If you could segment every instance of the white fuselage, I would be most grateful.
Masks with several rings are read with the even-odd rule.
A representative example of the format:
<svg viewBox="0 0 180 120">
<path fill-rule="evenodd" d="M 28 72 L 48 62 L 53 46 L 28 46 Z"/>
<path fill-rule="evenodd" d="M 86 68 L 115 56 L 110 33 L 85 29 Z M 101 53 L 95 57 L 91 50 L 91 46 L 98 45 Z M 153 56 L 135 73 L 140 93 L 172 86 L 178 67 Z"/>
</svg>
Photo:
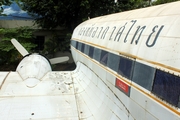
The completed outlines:
<svg viewBox="0 0 180 120">
<path fill-rule="evenodd" d="M 151 120 L 160 119 L 180 119 L 179 115 L 180 115 L 180 77 L 180 30 L 180 2 L 173 3 L 124 12 L 100 17 L 94 18 L 84 22 L 75 28 L 71 40 L 71 48 L 73 57 L 76 63 L 80 63 L 90 69 L 88 74 L 95 74 L 99 77 L 95 79 L 105 82 L 104 83 L 114 95 L 118 98 L 119 102 L 123 107 L 120 109 L 127 109 L 121 114 L 126 114 L 126 117 L 120 117 L 123 119 L 131 119 L 143 120 L 147 119 Z M 111 111 L 116 111 L 115 106 L 112 106 Z M 111 94 L 106 93 L 108 97 L 111 98 Z M 89 78 L 93 80 L 94 78 Z"/>
<path fill-rule="evenodd" d="M 54 119 L 63 120 L 69 119 L 74 120 L 180 120 L 180 42 L 180 2 L 176 2 L 167 4 L 135 10 L 94 18 L 84 22 L 75 28 L 71 40 L 71 49 L 72 55 L 77 66 L 76 70 L 70 71 L 51 71 L 51 67 L 48 60 L 42 56 L 37 54 L 26 55 L 29 53 L 15 40 L 11 40 L 13 44 L 24 57 L 17 67 L 16 72 L 0 72 L 0 110 L 1 112 L 0 119 L 5 120 L 19 119 L 24 120 L 34 119 L 42 120 L 46 119 L 50 120 Z M 54 58 L 51 63 L 56 63 L 68 60 L 67 57 L 62 59 Z"/>
</svg>

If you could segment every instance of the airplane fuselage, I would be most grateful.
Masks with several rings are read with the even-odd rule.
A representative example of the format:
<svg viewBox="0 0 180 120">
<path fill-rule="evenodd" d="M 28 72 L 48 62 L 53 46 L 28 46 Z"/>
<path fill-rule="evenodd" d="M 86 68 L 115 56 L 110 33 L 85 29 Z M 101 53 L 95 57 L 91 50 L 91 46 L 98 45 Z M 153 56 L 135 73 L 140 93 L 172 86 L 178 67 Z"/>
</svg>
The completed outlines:
<svg viewBox="0 0 180 120">
<path fill-rule="evenodd" d="M 104 82 L 107 86 L 120 101 L 127 110 L 126 112 L 135 119 L 179 119 L 180 98 L 180 53 L 179 55 L 180 47 L 180 34 L 179 30 L 180 26 L 180 12 L 179 8 L 180 2 L 173 3 L 124 12 L 95 18 L 86 21 L 79 25 L 74 31 L 71 40 L 71 44 L 72 54 L 75 62 L 80 62 L 86 66 Z"/>
<path fill-rule="evenodd" d="M 167 4 L 140 9 L 114 14 L 99 17 L 88 20 L 82 23 L 75 28 L 71 39 L 71 50 L 73 58 L 77 66 L 76 70 L 70 71 L 51 71 L 51 67 L 48 60 L 42 56 L 37 54 L 29 54 L 19 42 L 14 39 L 10 40 L 16 48 L 24 57 L 17 67 L 16 72 L 0 72 L 0 110 L 1 112 L 0 119 L 4 120 L 21 119 L 25 120 L 30 119 L 58 119 L 63 120 L 67 119 L 76 120 L 161 120 L 180 120 L 180 42 L 180 1 Z M 69 57 L 63 57 L 61 58 L 55 58 L 50 60 L 51 63 L 65 62 Z"/>
</svg>

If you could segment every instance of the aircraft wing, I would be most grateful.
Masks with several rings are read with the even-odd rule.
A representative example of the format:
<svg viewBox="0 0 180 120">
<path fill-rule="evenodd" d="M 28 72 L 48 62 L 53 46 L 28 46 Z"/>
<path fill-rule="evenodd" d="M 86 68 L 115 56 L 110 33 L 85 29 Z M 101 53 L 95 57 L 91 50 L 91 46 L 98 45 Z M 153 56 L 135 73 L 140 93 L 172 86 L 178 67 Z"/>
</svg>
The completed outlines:
<svg viewBox="0 0 180 120">
<path fill-rule="evenodd" d="M 0 83 L 1 87 L 0 92 L 0 119 L 4 120 L 21 119 L 64 119 L 68 118 L 69 119 L 78 120 L 78 113 L 74 92 L 74 88 L 72 83 L 71 72 L 50 72 L 44 76 L 42 80 L 36 86 L 32 88 L 28 88 L 24 83 L 24 82 L 17 72 L 1 72 L 0 75 Z"/>
<path fill-rule="evenodd" d="M 35 87 L 31 88 L 27 87 L 26 85 L 18 73 L 19 72 L 0 72 L 0 82 L 1 86 L 0 93 L 0 119 L 4 120 L 21 119 L 46 119 L 50 120 L 54 119 L 67 120 L 96 119 L 96 118 L 113 119 L 128 119 L 128 114 L 125 114 L 126 109 L 125 109 L 123 104 L 119 105 L 120 103 L 118 98 L 114 96 L 114 94 L 101 79 L 88 68 L 85 65 L 78 63 L 76 70 L 72 71 L 66 71 L 62 72 L 56 71 L 47 73 Z"/>
</svg>

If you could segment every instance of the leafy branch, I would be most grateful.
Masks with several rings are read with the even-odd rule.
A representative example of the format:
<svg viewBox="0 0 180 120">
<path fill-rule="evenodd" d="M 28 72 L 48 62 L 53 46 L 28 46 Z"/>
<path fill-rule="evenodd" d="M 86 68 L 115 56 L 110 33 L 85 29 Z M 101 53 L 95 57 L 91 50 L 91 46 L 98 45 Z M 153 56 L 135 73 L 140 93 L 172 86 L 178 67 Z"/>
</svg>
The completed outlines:
<svg viewBox="0 0 180 120">
<path fill-rule="evenodd" d="M 5 64 L 3 63 L 9 64 L 16 63 L 14 62 L 19 62 L 22 57 L 12 44 L 10 40 L 13 38 L 17 39 L 30 53 L 32 49 L 36 47 L 36 45 L 32 43 L 33 35 L 34 30 L 33 30 L 28 27 L 20 27 L 18 28 L 1 28 L 0 31 L 0 64 Z"/>
</svg>

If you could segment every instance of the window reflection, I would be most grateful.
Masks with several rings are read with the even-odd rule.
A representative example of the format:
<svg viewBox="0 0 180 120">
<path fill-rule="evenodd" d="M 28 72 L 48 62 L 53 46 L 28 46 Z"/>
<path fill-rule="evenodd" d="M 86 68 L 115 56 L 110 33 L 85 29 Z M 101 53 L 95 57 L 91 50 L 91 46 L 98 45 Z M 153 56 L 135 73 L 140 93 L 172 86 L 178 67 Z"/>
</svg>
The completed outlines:
<svg viewBox="0 0 180 120">
<path fill-rule="evenodd" d="M 108 52 L 103 50 L 101 52 L 100 63 L 106 66 L 107 64 L 108 56 Z"/>
</svg>

